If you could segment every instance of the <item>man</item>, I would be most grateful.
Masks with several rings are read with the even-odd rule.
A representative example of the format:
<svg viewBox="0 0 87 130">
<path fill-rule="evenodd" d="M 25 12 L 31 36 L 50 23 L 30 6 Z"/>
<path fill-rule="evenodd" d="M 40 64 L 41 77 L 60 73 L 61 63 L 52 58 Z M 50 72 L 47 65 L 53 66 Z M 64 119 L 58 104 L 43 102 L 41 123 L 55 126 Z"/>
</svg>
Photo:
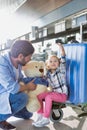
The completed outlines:
<svg viewBox="0 0 87 130">
<path fill-rule="evenodd" d="M 25 107 L 28 101 L 28 95 L 23 92 L 26 90 L 34 90 L 36 89 L 36 85 L 33 82 L 35 81 L 32 81 L 27 84 L 20 84 L 21 81 L 25 81 L 23 80 L 23 76 L 21 70 L 22 66 L 23 66 L 32 59 L 31 58 L 31 57 L 34 51 L 34 49 L 32 45 L 29 41 L 23 40 L 18 40 L 14 42 L 11 48 L 9 53 L 5 54 L 4 56 L 0 56 L 0 128 L 4 130 L 16 130 L 16 128 L 17 127 L 13 126 L 7 122 L 6 121 L 9 117 L 13 116 L 25 119 L 29 119 L 32 115 L 32 113 L 28 112 Z"/>
</svg>

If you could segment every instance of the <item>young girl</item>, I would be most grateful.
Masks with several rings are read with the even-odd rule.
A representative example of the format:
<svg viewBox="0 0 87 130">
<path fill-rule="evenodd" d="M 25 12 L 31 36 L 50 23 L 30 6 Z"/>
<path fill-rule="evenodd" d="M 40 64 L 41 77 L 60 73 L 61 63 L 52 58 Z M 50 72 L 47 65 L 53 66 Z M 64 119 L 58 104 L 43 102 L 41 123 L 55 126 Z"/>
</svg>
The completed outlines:
<svg viewBox="0 0 87 130">
<path fill-rule="evenodd" d="M 48 92 L 42 93 L 38 95 L 38 100 L 40 101 L 41 107 L 38 111 L 37 114 L 38 114 L 38 118 L 37 121 L 32 123 L 34 126 L 38 127 L 42 127 L 50 123 L 50 120 L 49 119 L 52 107 L 52 103 L 53 101 L 56 102 L 65 102 L 67 100 L 68 90 L 67 86 L 66 85 L 66 65 L 65 52 L 63 47 L 61 43 L 57 43 L 58 47 L 59 46 L 61 53 L 61 60 L 59 60 L 57 56 L 54 55 L 50 57 L 47 63 L 48 63 L 48 69 L 49 67 L 47 74 L 47 79 L 49 83 L 49 86 L 53 87 L 52 88 L 52 92 Z M 45 103 L 45 106 L 43 106 L 43 99 Z"/>
</svg>

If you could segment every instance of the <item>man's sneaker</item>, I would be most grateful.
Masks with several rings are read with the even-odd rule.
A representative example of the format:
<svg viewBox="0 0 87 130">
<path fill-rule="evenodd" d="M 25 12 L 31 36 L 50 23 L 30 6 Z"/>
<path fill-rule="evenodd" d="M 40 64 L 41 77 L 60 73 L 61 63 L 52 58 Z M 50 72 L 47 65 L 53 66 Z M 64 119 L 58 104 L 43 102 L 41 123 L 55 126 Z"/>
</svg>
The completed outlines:
<svg viewBox="0 0 87 130">
<path fill-rule="evenodd" d="M 33 124 L 35 127 L 42 127 L 49 124 L 50 122 L 49 118 L 43 117 L 42 118 L 42 119 L 38 121 Z"/>
<path fill-rule="evenodd" d="M 3 130 L 16 130 L 16 127 L 12 125 L 5 121 L 1 121 L 0 124 L 0 128 Z"/>
<path fill-rule="evenodd" d="M 36 120 L 31 124 L 33 125 L 37 122 L 41 120 L 42 118 L 42 114 L 40 114 L 36 113 L 36 118 L 37 116 Z"/>
</svg>

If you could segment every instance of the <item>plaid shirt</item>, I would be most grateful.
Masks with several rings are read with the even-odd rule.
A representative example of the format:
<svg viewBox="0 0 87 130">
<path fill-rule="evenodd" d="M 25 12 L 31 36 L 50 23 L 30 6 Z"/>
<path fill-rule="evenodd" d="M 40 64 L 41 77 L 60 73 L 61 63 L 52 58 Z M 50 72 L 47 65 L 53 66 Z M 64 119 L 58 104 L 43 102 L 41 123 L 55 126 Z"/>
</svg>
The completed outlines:
<svg viewBox="0 0 87 130">
<path fill-rule="evenodd" d="M 49 86 L 51 86 L 53 91 L 61 93 L 68 94 L 68 89 L 66 85 L 66 58 L 65 57 L 61 57 L 61 60 L 60 65 L 53 74 L 49 71 L 47 73 L 47 79 L 49 83 Z"/>
</svg>

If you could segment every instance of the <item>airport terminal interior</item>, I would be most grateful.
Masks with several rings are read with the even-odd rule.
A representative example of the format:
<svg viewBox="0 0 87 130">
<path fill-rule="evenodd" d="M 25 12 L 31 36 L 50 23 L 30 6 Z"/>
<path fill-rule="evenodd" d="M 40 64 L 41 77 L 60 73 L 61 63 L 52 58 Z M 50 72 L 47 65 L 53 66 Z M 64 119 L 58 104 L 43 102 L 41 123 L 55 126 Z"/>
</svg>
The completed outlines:
<svg viewBox="0 0 87 130">
<path fill-rule="evenodd" d="M 80 84 L 81 86 L 82 84 L 85 89 L 83 93 L 81 87 L 80 90 L 76 89 L 75 87 L 75 91 L 80 93 L 76 95 L 79 97 L 75 97 L 74 100 L 70 99 L 70 100 L 74 102 L 72 104 L 68 103 L 64 104 L 67 106 L 60 110 L 61 118 L 57 121 L 50 120 L 50 124 L 44 127 L 38 128 L 32 126 L 33 119 L 35 119 L 36 118 L 35 111 L 33 117 L 29 120 L 24 120 L 19 118 L 13 117 L 9 118 L 8 121 L 9 122 L 16 126 L 17 130 L 87 130 L 87 105 L 80 104 L 76 105 L 77 104 L 73 105 L 76 100 L 80 101 L 83 103 L 85 102 L 83 101 L 87 101 L 87 95 L 86 98 L 83 95 L 87 93 L 87 74 L 85 74 L 87 71 L 86 67 L 87 61 L 86 59 L 87 55 L 87 4 L 87 0 L 0 0 L 0 51 L 0 55 L 2 55 L 8 52 L 11 46 L 14 41 L 19 39 L 24 40 L 30 40 L 35 49 L 35 51 L 32 57 L 32 60 L 41 61 L 46 61 L 49 55 L 55 54 L 59 56 L 60 56 L 57 45 L 55 42 L 57 39 L 61 39 L 62 43 L 65 47 L 67 54 L 68 58 L 74 59 L 75 60 L 68 65 L 73 66 L 73 64 L 77 64 L 76 68 L 75 65 L 73 69 L 74 70 L 70 70 L 75 73 L 71 76 L 70 80 L 76 78 L 77 75 L 78 83 L 75 81 L 74 85 Z M 82 80 L 84 80 L 81 84 L 78 77 L 80 76 L 81 72 L 83 72 L 82 77 L 83 75 Z M 80 71 L 78 75 L 77 74 L 77 70 L 79 70 Z M 80 65 L 81 61 L 80 61 L 82 58 L 82 64 Z M 72 55 L 73 51 L 75 53 Z M 82 68 L 80 70 L 80 67 L 84 67 Z M 80 95 L 82 97 L 79 99 Z M 57 110 L 55 114 L 56 116 L 57 112 Z M 69 46 L 69 49 L 66 47 Z M 67 51 L 71 51 L 71 53 L 69 52 Z"/>
</svg>

